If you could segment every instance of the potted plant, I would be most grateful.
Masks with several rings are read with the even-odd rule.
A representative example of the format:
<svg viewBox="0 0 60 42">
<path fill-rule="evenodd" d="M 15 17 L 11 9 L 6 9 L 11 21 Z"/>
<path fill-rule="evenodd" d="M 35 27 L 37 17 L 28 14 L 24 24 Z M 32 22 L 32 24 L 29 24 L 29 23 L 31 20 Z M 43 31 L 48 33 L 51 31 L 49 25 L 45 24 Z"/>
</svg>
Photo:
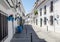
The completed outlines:
<svg viewBox="0 0 60 42">
<path fill-rule="evenodd" d="M 34 12 L 35 15 L 38 15 L 38 11 L 36 9 Z"/>
</svg>

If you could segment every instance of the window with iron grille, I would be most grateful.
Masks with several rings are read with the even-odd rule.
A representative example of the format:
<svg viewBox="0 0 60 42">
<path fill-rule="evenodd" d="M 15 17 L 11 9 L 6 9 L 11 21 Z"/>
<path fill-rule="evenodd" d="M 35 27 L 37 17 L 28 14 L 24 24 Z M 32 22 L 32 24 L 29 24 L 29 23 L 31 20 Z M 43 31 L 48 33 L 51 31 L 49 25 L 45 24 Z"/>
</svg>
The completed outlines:
<svg viewBox="0 0 60 42">
<path fill-rule="evenodd" d="M 46 17 L 44 17 L 44 23 L 46 26 Z"/>
<path fill-rule="evenodd" d="M 53 12 L 53 1 L 51 1 L 50 12 Z"/>
<path fill-rule="evenodd" d="M 46 4 L 44 7 L 44 14 L 46 14 Z"/>
<path fill-rule="evenodd" d="M 42 27 L 42 18 L 40 18 L 40 27 Z"/>
<path fill-rule="evenodd" d="M 36 19 L 36 25 L 38 25 L 38 19 Z"/>
<path fill-rule="evenodd" d="M 0 15 L 0 42 L 1 42 L 2 38 L 2 28 L 1 25 L 2 27 L 1 22 L 1 12 Z"/>
<path fill-rule="evenodd" d="M 42 16 L 42 7 L 40 10 L 40 16 Z"/>
<path fill-rule="evenodd" d="M 53 16 L 50 16 L 50 25 L 53 25 Z"/>
<path fill-rule="evenodd" d="M 39 0 L 36 1 L 38 2 Z"/>
<path fill-rule="evenodd" d="M 1 39 L 2 41 L 4 37 L 5 38 L 8 34 L 8 25 L 7 16 L 3 15 L 0 13 L 0 41 L 1 42 Z"/>
</svg>

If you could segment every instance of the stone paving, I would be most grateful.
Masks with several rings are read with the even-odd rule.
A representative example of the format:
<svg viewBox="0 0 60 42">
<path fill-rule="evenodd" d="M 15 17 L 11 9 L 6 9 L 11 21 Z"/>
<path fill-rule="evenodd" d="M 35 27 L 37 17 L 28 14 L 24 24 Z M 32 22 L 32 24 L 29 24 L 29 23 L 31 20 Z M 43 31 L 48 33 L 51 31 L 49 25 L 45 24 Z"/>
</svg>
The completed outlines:
<svg viewBox="0 0 60 42">
<path fill-rule="evenodd" d="M 16 33 L 12 39 L 11 42 L 47 42 L 43 39 L 39 38 L 33 29 L 32 25 L 24 25 L 24 29 L 23 29 L 22 33 Z M 31 36 L 31 32 L 32 34 L 32 39 Z"/>
<path fill-rule="evenodd" d="M 33 25 L 29 25 L 31 24 L 26 25 L 25 23 L 24 28 L 22 32 L 23 33 L 16 33 L 12 39 L 11 42 L 60 42 L 60 33 L 53 32 L 47 31 L 49 32 L 42 30 L 44 29 L 37 27 L 39 26 Z M 32 39 L 31 36 L 31 32 L 32 34 Z"/>
<path fill-rule="evenodd" d="M 42 38 L 46 40 L 46 42 L 60 42 L 60 33 L 49 31 L 44 31 L 43 29 L 36 25 L 32 25 L 33 28 L 35 32 L 39 38 Z"/>
</svg>

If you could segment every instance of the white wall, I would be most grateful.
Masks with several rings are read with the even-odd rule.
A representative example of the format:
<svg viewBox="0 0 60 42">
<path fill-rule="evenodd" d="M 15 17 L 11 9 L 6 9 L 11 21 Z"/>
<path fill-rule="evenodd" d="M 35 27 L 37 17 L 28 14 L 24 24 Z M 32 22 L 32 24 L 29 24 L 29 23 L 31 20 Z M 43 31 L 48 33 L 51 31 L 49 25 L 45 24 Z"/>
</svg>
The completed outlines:
<svg viewBox="0 0 60 42">
<path fill-rule="evenodd" d="M 60 0 L 53 0 L 53 1 L 54 11 L 51 13 L 50 12 L 50 3 L 52 0 L 50 0 L 48 1 L 42 5 L 38 7 L 38 12 L 39 14 L 37 15 L 40 15 L 40 8 L 42 8 L 42 16 L 38 16 L 38 24 L 40 27 L 40 21 L 39 23 L 41 17 L 43 20 L 42 27 L 40 28 L 42 28 L 46 31 L 47 31 L 47 27 L 48 25 L 48 30 L 51 31 L 55 32 L 53 31 L 58 32 L 60 33 L 60 13 L 59 15 L 60 12 Z M 58 20 L 57 18 L 58 22 L 58 23 L 57 25 L 57 21 L 54 20 L 54 24 L 52 25 L 50 25 L 50 20 L 49 22 L 50 18 L 51 15 L 55 18 L 55 16 L 56 18 L 58 14 L 59 16 Z M 44 17 L 47 17 L 48 21 L 47 20 L 47 25 L 44 25 Z M 45 16 L 44 13 L 44 7 L 46 4 L 47 8 L 46 6 L 47 11 L 45 12 L 47 12 Z"/>
<path fill-rule="evenodd" d="M 13 33 L 13 29 L 15 29 L 15 28 L 12 28 L 12 21 L 8 21 L 8 37 L 4 38 L 4 40 L 2 40 L 2 42 L 4 41 L 4 42 L 10 42 L 10 40 L 12 39 L 14 33 Z M 14 11 L 12 11 L 13 10 L 8 8 L 7 9 L 2 4 L 0 4 L 0 10 L 7 14 L 8 16 L 12 14 L 15 14 Z M 14 32 L 15 32 L 15 31 Z"/>
<path fill-rule="evenodd" d="M 24 12 L 25 13 L 25 11 L 23 5 L 21 4 L 22 11 L 20 12 L 20 11 L 18 11 L 19 9 L 18 8 L 16 12 L 15 9 L 10 7 L 9 4 L 6 2 L 6 0 L 0 0 L 0 10 L 7 14 L 9 16 L 12 14 L 15 19 L 15 16 L 17 14 L 17 12 L 19 13 L 21 13 L 20 15 L 22 15 L 22 12 Z M 4 42 L 10 42 L 10 40 L 12 39 L 13 35 L 14 35 L 16 30 L 15 30 L 18 24 L 17 24 L 17 21 L 14 20 L 13 23 L 14 25 L 12 26 L 12 21 L 8 21 L 8 37 L 6 37 L 4 40 L 2 40 L 2 42 L 4 41 Z M 11 0 L 8 0 L 13 7 L 13 4 L 12 3 Z M 16 2 L 16 0 L 12 0 Z M 14 4 L 16 4 L 15 2 Z M 19 0 L 18 0 L 19 1 Z M 21 0 L 20 1 L 21 1 Z"/>
<path fill-rule="evenodd" d="M 56 20 L 55 22 L 55 32 L 59 32 L 60 34 L 60 0 L 55 0 L 57 1 L 54 5 L 54 9 L 55 19 L 56 17 L 58 21 L 58 25 Z M 57 16 L 58 14 L 59 18 L 57 18 Z"/>
</svg>

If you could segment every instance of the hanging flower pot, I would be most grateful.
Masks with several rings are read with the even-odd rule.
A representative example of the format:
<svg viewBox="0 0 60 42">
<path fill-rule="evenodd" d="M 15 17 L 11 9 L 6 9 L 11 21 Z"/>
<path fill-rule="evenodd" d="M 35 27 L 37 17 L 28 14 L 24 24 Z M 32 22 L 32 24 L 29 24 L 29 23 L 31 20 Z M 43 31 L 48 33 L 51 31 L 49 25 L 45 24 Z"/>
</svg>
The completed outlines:
<svg viewBox="0 0 60 42">
<path fill-rule="evenodd" d="M 13 21 L 14 20 L 13 15 L 11 15 L 8 17 L 8 21 Z"/>
</svg>

